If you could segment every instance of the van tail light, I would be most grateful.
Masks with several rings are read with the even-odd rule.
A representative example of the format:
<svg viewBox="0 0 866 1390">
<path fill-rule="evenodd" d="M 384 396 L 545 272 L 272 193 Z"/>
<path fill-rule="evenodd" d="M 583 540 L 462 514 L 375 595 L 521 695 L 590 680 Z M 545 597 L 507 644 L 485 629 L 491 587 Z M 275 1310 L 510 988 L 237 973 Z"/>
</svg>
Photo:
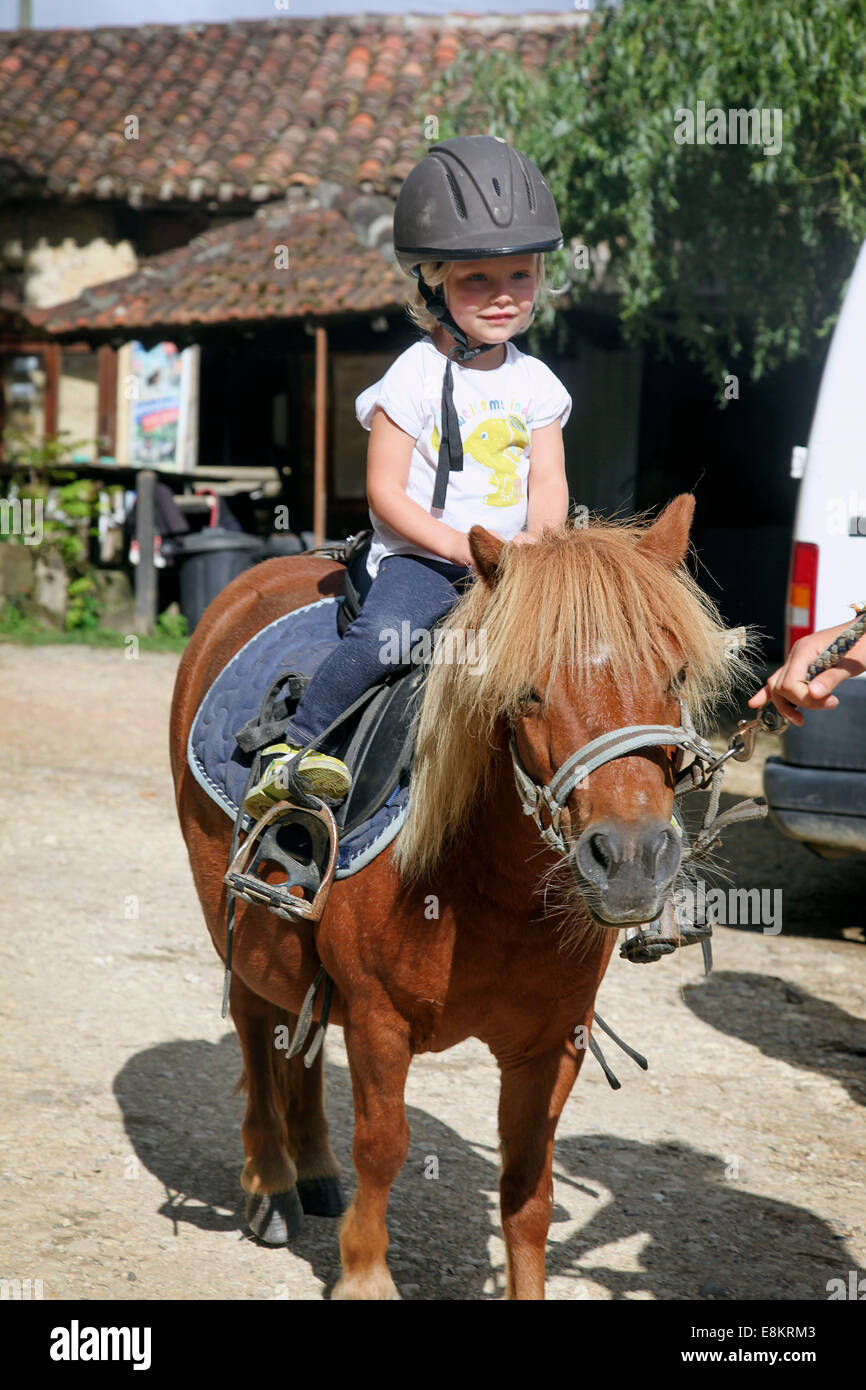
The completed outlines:
<svg viewBox="0 0 866 1390">
<path fill-rule="evenodd" d="M 793 548 L 788 593 L 786 619 L 785 652 L 789 653 L 793 644 L 802 637 L 814 631 L 818 560 L 818 547 L 815 543 L 795 542 Z"/>
</svg>

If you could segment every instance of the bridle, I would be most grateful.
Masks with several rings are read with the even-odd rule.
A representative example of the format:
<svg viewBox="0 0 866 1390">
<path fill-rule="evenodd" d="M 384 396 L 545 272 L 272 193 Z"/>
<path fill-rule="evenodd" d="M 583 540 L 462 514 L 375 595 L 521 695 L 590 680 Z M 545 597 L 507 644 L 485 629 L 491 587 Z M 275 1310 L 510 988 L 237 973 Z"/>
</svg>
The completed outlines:
<svg viewBox="0 0 866 1390">
<path fill-rule="evenodd" d="M 685 699 L 680 692 L 681 725 L 630 725 L 605 733 L 570 755 L 544 787 L 534 782 L 520 760 L 513 726 L 509 742 L 516 786 L 525 814 L 532 816 L 544 841 L 559 854 L 568 854 L 568 847 L 559 828 L 569 793 L 603 764 L 647 747 L 672 746 L 694 753 L 694 761 L 678 774 L 674 785 L 675 801 L 689 791 L 709 790 L 710 796 L 695 843 L 683 851 L 682 862 L 706 855 L 718 842 L 718 833 L 732 824 L 767 816 L 768 806 L 764 797 L 746 798 L 719 816 L 718 811 L 724 765 L 730 758 L 746 762 L 752 755 L 756 732 L 782 733 L 789 721 L 769 704 L 751 719 L 740 719 L 724 753 L 716 756 L 711 746 L 696 733 Z M 856 615 L 853 623 L 816 657 L 806 672 L 806 682 L 840 663 L 854 644 L 866 633 L 866 603 L 852 605 Z M 732 651 L 746 639 L 742 628 L 726 632 L 727 649 Z M 546 827 L 542 820 L 542 807 L 546 805 L 551 822 Z"/>
<path fill-rule="evenodd" d="M 681 725 L 627 725 L 600 735 L 570 755 L 560 766 L 546 785 L 539 785 L 529 775 L 520 758 L 513 726 L 510 737 L 510 750 L 516 786 L 525 814 L 532 816 L 543 840 L 558 853 L 565 855 L 570 851 L 560 829 L 562 815 L 571 792 L 601 766 L 645 748 L 673 746 L 694 755 L 694 761 L 678 773 L 674 786 L 675 799 L 690 791 L 709 788 L 710 798 L 695 843 L 683 852 L 683 861 L 706 854 L 717 841 L 718 832 L 731 824 L 768 815 L 765 798 L 747 798 L 719 816 L 718 807 L 725 761 L 736 753 L 742 741 L 738 733 L 734 735 L 726 752 L 719 756 L 695 730 L 685 699 L 680 695 Z M 542 816 L 545 806 L 550 817 L 550 823 L 545 826 Z"/>
</svg>

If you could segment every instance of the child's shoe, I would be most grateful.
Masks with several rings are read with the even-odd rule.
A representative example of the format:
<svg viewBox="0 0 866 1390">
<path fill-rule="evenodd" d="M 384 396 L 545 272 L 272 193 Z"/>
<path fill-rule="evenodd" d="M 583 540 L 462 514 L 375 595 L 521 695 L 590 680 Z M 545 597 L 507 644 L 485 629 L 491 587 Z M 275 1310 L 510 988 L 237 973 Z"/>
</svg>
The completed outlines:
<svg viewBox="0 0 866 1390">
<path fill-rule="evenodd" d="M 352 783 L 352 775 L 345 763 L 339 759 L 312 749 L 302 757 L 296 769 L 299 783 L 309 793 L 336 804 L 344 799 Z M 271 754 L 271 759 L 265 771 L 244 799 L 244 811 L 256 821 L 278 801 L 287 798 L 286 780 L 281 774 L 286 764 L 301 750 L 300 746 L 279 743 L 263 749 L 263 758 Z"/>
</svg>

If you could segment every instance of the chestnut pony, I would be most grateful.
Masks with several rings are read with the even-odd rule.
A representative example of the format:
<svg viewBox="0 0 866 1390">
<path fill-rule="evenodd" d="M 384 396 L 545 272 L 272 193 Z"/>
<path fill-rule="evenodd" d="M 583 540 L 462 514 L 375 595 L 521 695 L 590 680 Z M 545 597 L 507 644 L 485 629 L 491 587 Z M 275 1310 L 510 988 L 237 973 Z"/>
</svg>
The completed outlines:
<svg viewBox="0 0 866 1390">
<path fill-rule="evenodd" d="M 357 1191 L 341 1226 L 342 1273 L 332 1298 L 383 1299 L 399 1296 L 386 1263 L 388 1194 L 409 1150 L 403 1088 L 413 1054 L 443 1051 L 471 1036 L 486 1042 L 500 1065 L 501 1205 L 509 1298 L 542 1299 L 551 1202 L 554 1131 L 585 1054 L 575 1043 L 592 1025 L 594 1001 L 621 927 L 655 918 L 674 887 L 682 853 L 671 825 L 675 748 L 651 747 L 606 763 L 573 789 L 561 821 L 568 853 L 548 848 L 517 796 L 510 751 L 512 729 L 525 771 L 543 785 L 570 755 L 603 732 L 633 724 L 680 724 L 680 688 L 698 722 L 713 698 L 730 693 L 738 659 L 725 659 L 722 620 L 684 567 L 694 502 L 688 494 L 677 497 L 652 525 L 640 520 L 549 528 L 536 544 L 508 545 L 478 525 L 468 533 L 477 578 L 441 624 L 473 645 L 476 666 L 433 661 L 424 684 L 407 819 L 395 841 L 359 873 L 334 883 L 319 927 L 281 920 L 264 909 L 238 902 L 230 1005 L 243 1053 L 248 1100 L 242 1131 L 247 1216 L 254 1231 L 270 1243 L 284 1243 L 299 1227 L 301 1209 L 337 1214 L 338 1170 L 323 1112 L 321 1052 L 311 1069 L 275 1049 L 275 1028 L 296 1014 L 321 961 L 334 982 L 331 1020 L 344 1029 L 354 1094 Z M 201 789 L 186 766 L 187 733 L 202 696 L 235 652 L 267 623 L 322 596 L 342 594 L 344 567 L 323 557 L 267 560 L 234 580 L 209 607 L 187 647 L 177 677 L 171 716 L 171 750 L 178 811 L 200 900 L 216 950 L 223 957 L 230 821 Z M 476 662 L 482 633 L 486 660 Z"/>
</svg>

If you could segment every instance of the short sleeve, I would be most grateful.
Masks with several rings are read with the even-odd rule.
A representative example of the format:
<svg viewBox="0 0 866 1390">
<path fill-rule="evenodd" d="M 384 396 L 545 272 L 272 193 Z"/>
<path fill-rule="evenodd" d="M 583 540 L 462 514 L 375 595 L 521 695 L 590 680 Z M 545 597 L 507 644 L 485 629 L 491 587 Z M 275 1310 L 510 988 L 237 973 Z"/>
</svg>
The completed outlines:
<svg viewBox="0 0 866 1390">
<path fill-rule="evenodd" d="M 355 400 L 356 418 L 365 429 L 370 431 L 376 407 L 380 406 L 395 423 L 417 440 L 422 433 L 424 427 L 419 388 L 420 372 L 413 369 L 412 361 L 406 361 L 414 354 L 412 348 L 400 356 L 378 382 L 364 390 Z"/>
<path fill-rule="evenodd" d="M 536 376 L 533 407 L 530 428 L 541 428 L 558 420 L 564 428 L 572 408 L 572 398 L 555 374 L 542 362 L 536 360 Z"/>
</svg>

